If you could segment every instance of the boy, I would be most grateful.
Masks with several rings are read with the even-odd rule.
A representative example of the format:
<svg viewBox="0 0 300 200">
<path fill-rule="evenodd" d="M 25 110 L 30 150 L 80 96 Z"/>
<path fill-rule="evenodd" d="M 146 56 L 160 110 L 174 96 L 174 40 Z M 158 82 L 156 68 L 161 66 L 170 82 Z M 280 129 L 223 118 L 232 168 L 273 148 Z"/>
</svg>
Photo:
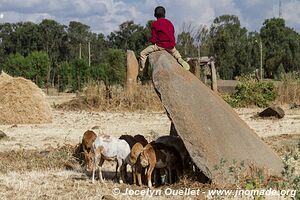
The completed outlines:
<svg viewBox="0 0 300 200">
<path fill-rule="evenodd" d="M 189 70 L 190 68 L 188 63 L 183 60 L 179 52 L 176 50 L 175 45 L 176 45 L 175 40 L 174 32 L 175 32 L 173 24 L 167 19 L 165 18 L 165 14 L 166 12 L 164 7 L 160 6 L 159 6 L 155 8 L 154 15 L 157 19 L 157 20 L 152 23 L 151 28 L 151 37 L 150 42 L 151 40 L 152 45 L 149 46 L 140 53 L 140 63 L 141 61 L 140 71 L 144 70 L 147 57 L 149 54 L 155 51 L 165 50 L 169 52 L 172 56 L 176 58 L 178 62 L 184 69 Z"/>
</svg>

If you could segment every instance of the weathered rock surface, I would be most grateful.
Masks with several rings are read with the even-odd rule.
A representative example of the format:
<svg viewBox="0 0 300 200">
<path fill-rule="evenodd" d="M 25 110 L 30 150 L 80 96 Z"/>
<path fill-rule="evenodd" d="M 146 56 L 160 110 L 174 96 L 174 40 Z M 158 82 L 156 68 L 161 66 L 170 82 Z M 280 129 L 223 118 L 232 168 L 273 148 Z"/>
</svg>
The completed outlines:
<svg viewBox="0 0 300 200">
<path fill-rule="evenodd" d="M 194 162 L 201 171 L 210 179 L 216 183 L 225 181 L 217 178 L 219 172 L 213 169 L 219 164 L 221 159 L 231 162 L 234 160 L 238 162 L 243 161 L 247 163 L 253 163 L 258 167 L 265 167 L 271 170 L 272 174 L 279 175 L 283 167 L 282 161 L 257 135 L 235 112 L 223 99 L 208 88 L 191 73 L 184 70 L 175 60 L 171 55 L 164 51 L 152 53 L 148 58 L 153 69 L 152 76 L 154 85 L 156 90 L 159 94 L 163 105 L 174 124 L 179 136 L 182 138 L 187 149 Z"/>
</svg>

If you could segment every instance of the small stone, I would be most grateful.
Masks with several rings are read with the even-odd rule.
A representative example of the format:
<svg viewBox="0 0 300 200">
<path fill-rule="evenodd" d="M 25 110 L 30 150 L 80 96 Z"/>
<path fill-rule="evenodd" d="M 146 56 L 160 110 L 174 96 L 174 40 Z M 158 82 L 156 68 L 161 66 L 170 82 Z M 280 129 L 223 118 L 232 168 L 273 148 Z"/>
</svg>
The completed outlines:
<svg viewBox="0 0 300 200">
<path fill-rule="evenodd" d="M 90 129 L 94 130 L 99 129 L 101 128 L 99 126 L 95 126 Z"/>
<path fill-rule="evenodd" d="M 5 133 L 0 130 L 0 140 L 8 138 L 8 137 Z"/>
<path fill-rule="evenodd" d="M 113 196 L 109 195 L 103 195 L 101 199 L 104 200 L 116 200 Z"/>
</svg>

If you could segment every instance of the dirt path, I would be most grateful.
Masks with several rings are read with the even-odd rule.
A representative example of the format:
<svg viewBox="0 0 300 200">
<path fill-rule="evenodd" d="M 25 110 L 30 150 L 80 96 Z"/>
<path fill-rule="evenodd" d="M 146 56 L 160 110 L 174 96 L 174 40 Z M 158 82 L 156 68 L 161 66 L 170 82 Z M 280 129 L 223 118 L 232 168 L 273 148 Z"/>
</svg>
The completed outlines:
<svg viewBox="0 0 300 200">
<path fill-rule="evenodd" d="M 300 134 L 300 108 L 294 109 L 290 109 L 286 106 L 283 107 L 285 114 L 284 118 L 280 119 L 271 119 L 253 118 L 253 116 L 259 112 L 263 111 L 263 109 L 255 108 L 248 108 L 236 109 L 236 111 L 243 120 L 261 137 L 277 136 L 279 135 L 286 134 L 290 135 L 291 134 Z"/>
<path fill-rule="evenodd" d="M 15 126 L 9 125 L 0 125 L 0 130 L 7 134 L 10 139 L 0 142 L 0 151 L 7 151 L 21 149 L 44 149 L 50 146 L 55 147 L 58 145 L 63 145 L 64 143 L 73 144 L 77 144 L 86 130 L 91 128 L 97 126 L 106 133 L 112 135 L 119 136 L 123 134 L 129 134 L 131 135 L 140 134 L 144 135 L 147 139 L 151 140 L 161 135 L 168 134 L 170 125 L 170 122 L 165 113 L 120 113 L 98 112 L 88 112 L 84 111 L 80 112 L 67 112 L 54 110 L 54 116 L 53 123 L 49 124 L 33 125 L 19 125 Z M 260 137 L 265 137 L 286 134 L 300 134 L 300 109 L 296 109 L 292 110 L 286 109 L 286 115 L 282 120 L 272 119 L 255 119 L 251 118 L 262 109 L 238 109 L 236 110 L 239 115 Z"/>
<path fill-rule="evenodd" d="M 43 149 L 51 145 L 51 146 L 55 147 L 58 145 L 62 145 L 65 143 L 72 144 L 76 144 L 80 141 L 82 136 L 85 131 L 94 127 L 97 126 L 106 133 L 112 135 L 119 136 L 123 134 L 132 134 L 130 135 L 140 134 L 144 135 L 147 139 L 152 139 L 159 135 L 168 134 L 169 125 L 169 120 L 165 114 L 161 113 L 102 113 L 78 112 L 66 112 L 54 110 L 54 116 L 53 123 L 49 124 L 35 125 L 19 125 L 15 126 L 9 125 L 1 125 L 0 128 L 9 138 L 9 139 L 0 143 L 0 151 L 7 151 L 25 148 L 26 149 Z"/>
</svg>

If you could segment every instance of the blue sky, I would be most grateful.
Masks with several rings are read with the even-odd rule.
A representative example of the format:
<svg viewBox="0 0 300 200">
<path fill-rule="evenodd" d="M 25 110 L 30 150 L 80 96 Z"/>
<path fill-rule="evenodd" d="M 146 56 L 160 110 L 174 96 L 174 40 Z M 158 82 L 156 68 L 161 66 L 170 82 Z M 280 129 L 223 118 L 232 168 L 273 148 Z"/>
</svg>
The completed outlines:
<svg viewBox="0 0 300 200">
<path fill-rule="evenodd" d="M 160 4 L 167 8 L 167 16 L 174 24 L 178 33 L 184 23 L 188 24 L 192 24 L 196 26 L 201 25 L 210 25 L 214 18 L 223 14 L 233 14 L 239 16 L 242 25 L 251 31 L 259 30 L 265 18 L 278 17 L 279 0 L 0 0 L 0 22 L 8 22 L 31 21 L 37 23 L 46 18 L 50 18 L 67 25 L 72 20 L 80 21 L 90 26 L 93 31 L 106 34 L 118 29 L 118 25 L 127 20 L 132 20 L 136 23 L 143 25 L 149 20 L 153 18 L 153 9 Z M 287 25 L 300 32 L 300 0 L 282 0 L 282 13 Z"/>
</svg>

